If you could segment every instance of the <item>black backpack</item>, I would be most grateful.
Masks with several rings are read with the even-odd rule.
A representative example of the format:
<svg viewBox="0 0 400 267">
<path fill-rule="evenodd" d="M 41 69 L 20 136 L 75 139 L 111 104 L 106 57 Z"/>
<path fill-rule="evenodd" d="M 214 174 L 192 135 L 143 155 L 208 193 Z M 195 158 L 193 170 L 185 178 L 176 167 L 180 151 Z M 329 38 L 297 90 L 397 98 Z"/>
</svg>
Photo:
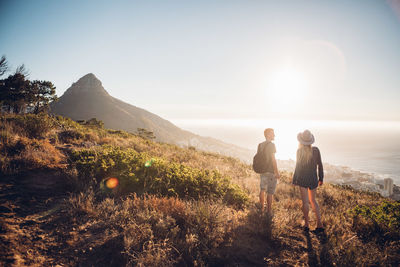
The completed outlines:
<svg viewBox="0 0 400 267">
<path fill-rule="evenodd" d="M 252 166 L 254 171 L 257 173 L 261 174 L 267 172 L 269 168 L 269 161 L 266 156 L 265 151 L 266 148 L 268 144 L 264 145 L 263 149 L 260 149 L 262 143 L 261 142 L 258 146 L 257 152 L 255 156 L 253 158 L 253 164 Z"/>
</svg>

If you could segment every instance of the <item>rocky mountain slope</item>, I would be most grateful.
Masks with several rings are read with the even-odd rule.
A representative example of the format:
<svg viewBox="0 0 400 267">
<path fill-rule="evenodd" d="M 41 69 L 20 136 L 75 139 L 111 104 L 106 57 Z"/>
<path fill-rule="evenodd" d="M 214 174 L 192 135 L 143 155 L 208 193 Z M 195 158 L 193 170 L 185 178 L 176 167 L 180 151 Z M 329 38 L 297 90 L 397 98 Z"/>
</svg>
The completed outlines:
<svg viewBox="0 0 400 267">
<path fill-rule="evenodd" d="M 253 152 L 249 150 L 211 138 L 203 137 L 181 129 L 170 122 L 152 113 L 111 96 L 104 88 L 100 80 L 93 74 L 89 73 L 81 78 L 75 83 L 60 97 L 58 102 L 51 104 L 51 111 L 55 114 L 69 117 L 75 120 L 87 120 L 93 118 L 103 121 L 106 128 L 115 129 L 119 129 L 135 133 L 139 127 L 153 132 L 157 141 L 175 144 L 182 146 L 193 146 L 201 150 L 210 151 L 220 153 L 225 155 L 237 157 L 248 162 L 252 156 Z"/>
</svg>

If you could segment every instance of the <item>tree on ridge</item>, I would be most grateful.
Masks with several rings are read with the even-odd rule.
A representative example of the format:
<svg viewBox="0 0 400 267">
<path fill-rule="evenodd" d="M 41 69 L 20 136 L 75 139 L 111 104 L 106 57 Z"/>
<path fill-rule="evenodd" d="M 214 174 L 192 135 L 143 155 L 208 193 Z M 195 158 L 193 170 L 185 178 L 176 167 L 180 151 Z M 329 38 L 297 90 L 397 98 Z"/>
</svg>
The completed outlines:
<svg viewBox="0 0 400 267">
<path fill-rule="evenodd" d="M 30 74 L 22 63 L 16 70 L 14 74 L 10 75 L 5 79 L 0 80 L 0 109 L 5 112 L 18 114 L 21 113 L 38 113 L 47 111 L 51 101 L 56 101 L 57 97 L 55 94 L 55 86 L 49 81 L 43 81 L 37 80 L 31 81 L 26 77 Z M 8 63 L 5 56 L 2 56 L 0 60 L 0 76 L 4 75 L 8 70 Z"/>
</svg>

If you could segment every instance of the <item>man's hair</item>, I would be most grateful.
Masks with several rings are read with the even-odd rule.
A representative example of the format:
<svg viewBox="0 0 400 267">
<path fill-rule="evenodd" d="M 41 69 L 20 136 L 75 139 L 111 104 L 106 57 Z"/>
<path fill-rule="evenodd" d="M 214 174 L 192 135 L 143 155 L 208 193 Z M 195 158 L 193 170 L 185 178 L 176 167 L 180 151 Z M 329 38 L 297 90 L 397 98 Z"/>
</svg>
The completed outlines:
<svg viewBox="0 0 400 267">
<path fill-rule="evenodd" d="M 264 134 L 265 138 L 267 138 L 267 134 L 274 131 L 274 129 L 270 128 L 268 128 L 264 130 Z"/>
</svg>

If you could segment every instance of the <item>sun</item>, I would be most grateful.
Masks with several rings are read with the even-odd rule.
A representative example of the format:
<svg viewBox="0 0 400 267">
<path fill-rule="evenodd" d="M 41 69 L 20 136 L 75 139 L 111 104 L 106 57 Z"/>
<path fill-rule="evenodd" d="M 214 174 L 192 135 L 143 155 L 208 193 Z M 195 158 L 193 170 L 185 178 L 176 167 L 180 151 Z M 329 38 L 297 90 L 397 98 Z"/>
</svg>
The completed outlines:
<svg viewBox="0 0 400 267">
<path fill-rule="evenodd" d="M 266 94 L 271 110 L 275 112 L 284 113 L 290 113 L 294 111 L 299 108 L 302 104 L 307 93 L 308 83 L 307 79 L 305 74 L 293 68 L 287 67 L 288 68 L 283 68 L 273 73 L 270 77 Z"/>
</svg>

